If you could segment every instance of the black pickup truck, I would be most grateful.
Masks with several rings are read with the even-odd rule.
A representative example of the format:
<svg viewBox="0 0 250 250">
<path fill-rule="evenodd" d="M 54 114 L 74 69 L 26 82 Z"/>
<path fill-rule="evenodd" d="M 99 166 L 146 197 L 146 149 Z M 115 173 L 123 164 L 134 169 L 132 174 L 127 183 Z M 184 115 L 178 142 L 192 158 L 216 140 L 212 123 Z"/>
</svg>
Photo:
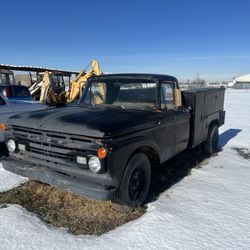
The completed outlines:
<svg viewBox="0 0 250 250">
<path fill-rule="evenodd" d="M 97 199 L 110 200 L 125 207 L 133 207 L 145 202 L 150 185 L 152 168 L 164 162 L 188 148 L 203 144 L 205 150 L 210 155 L 218 149 L 218 129 L 224 122 L 225 117 L 224 104 L 224 88 L 201 89 L 188 91 L 180 91 L 176 77 L 152 74 L 109 74 L 111 75 L 94 76 L 89 79 L 78 105 L 16 115 L 8 120 L 6 135 L 6 142 L 12 158 L 3 163 L 5 169 L 18 174 L 82 195 Z"/>
</svg>

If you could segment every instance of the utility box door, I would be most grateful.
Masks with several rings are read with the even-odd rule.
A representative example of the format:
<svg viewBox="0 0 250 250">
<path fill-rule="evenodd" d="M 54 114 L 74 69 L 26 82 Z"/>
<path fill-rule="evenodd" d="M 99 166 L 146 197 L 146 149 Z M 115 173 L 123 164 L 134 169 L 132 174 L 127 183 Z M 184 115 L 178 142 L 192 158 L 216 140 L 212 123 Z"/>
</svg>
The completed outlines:
<svg viewBox="0 0 250 250">
<path fill-rule="evenodd" d="M 218 120 L 220 126 L 220 116 L 223 111 L 224 107 L 224 100 L 225 88 L 205 88 L 203 89 L 199 89 L 187 91 L 183 91 L 183 101 L 186 106 L 190 107 L 191 111 L 190 128 L 190 135 L 189 146 L 194 147 L 200 144 L 206 139 L 208 131 L 208 126 L 214 119 Z"/>
</svg>

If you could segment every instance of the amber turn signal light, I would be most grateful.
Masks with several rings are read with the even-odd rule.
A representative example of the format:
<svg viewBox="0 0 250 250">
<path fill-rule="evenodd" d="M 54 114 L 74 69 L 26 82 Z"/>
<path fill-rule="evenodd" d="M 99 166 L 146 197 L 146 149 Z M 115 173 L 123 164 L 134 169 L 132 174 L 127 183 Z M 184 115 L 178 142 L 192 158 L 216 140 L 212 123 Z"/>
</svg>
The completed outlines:
<svg viewBox="0 0 250 250">
<path fill-rule="evenodd" d="M 104 148 L 99 148 L 97 153 L 98 153 L 99 160 L 100 159 L 102 159 L 106 157 L 107 155 L 107 150 Z"/>
<path fill-rule="evenodd" d="M 0 123 L 0 131 L 4 131 L 7 130 L 7 127 L 5 123 Z"/>
</svg>

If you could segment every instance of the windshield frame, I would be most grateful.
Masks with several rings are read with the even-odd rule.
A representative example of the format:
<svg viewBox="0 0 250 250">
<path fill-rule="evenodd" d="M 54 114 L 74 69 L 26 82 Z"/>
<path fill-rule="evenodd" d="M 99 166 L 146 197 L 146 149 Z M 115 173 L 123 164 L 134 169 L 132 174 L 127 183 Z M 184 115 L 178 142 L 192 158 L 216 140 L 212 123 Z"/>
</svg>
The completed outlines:
<svg viewBox="0 0 250 250">
<path fill-rule="evenodd" d="M 156 84 L 155 97 L 155 109 L 158 109 L 160 105 L 159 100 L 159 93 L 160 95 L 159 88 L 159 84 L 160 84 L 158 79 L 149 77 L 135 77 L 137 76 L 129 77 L 124 76 L 122 77 L 107 77 L 103 76 L 101 77 L 97 77 L 88 79 L 86 84 L 82 95 L 78 102 L 78 105 L 83 106 L 106 106 L 110 104 L 99 104 L 97 105 L 85 104 L 84 101 L 87 96 L 89 88 L 90 87 L 92 83 L 96 83 L 103 82 L 107 84 L 108 84 L 108 81 L 115 80 L 131 80 L 131 84 L 132 83 L 136 81 L 150 81 L 150 83 L 154 83 Z M 126 109 L 144 110 L 148 110 L 146 109 L 136 108 L 130 108 L 126 107 Z M 112 106 L 112 104 L 109 105 Z M 154 111 L 154 109 L 151 110 Z"/>
</svg>

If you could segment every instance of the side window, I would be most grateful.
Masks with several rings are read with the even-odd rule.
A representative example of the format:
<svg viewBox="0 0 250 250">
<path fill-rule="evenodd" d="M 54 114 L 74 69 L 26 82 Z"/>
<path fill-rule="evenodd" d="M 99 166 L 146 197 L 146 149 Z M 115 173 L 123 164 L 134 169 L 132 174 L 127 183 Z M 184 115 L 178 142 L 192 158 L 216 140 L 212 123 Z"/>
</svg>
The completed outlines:
<svg viewBox="0 0 250 250">
<path fill-rule="evenodd" d="M 29 91 L 27 87 L 21 86 L 13 86 L 15 95 L 15 97 L 23 97 L 27 98 L 25 97 L 29 97 L 31 96 Z"/>
<path fill-rule="evenodd" d="M 162 83 L 161 86 L 161 108 L 164 109 L 175 109 L 174 96 L 174 85 L 170 83 Z"/>
<path fill-rule="evenodd" d="M 2 97 L 0 95 L 0 106 L 3 105 L 5 105 L 6 104 Z"/>
<path fill-rule="evenodd" d="M 85 96 L 84 100 L 84 104 L 96 105 L 104 103 L 105 100 L 106 88 L 104 83 L 93 82 L 89 87 Z"/>
</svg>

